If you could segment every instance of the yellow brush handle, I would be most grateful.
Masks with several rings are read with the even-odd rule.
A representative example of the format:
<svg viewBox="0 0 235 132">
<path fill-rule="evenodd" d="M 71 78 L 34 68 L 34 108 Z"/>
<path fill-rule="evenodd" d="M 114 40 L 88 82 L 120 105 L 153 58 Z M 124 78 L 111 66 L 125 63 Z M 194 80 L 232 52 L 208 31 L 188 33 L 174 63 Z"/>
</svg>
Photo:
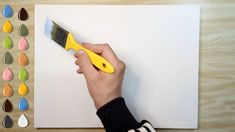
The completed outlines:
<svg viewBox="0 0 235 132">
<path fill-rule="evenodd" d="M 93 52 L 85 48 L 80 44 L 78 42 L 77 43 L 70 32 L 67 37 L 66 45 L 65 48 L 66 50 L 73 49 L 76 51 L 80 50 L 81 49 L 85 51 L 88 55 L 90 59 L 93 64 L 94 65 L 99 69 L 103 71 L 108 73 L 112 73 L 114 72 L 114 68 L 107 60 Z"/>
</svg>

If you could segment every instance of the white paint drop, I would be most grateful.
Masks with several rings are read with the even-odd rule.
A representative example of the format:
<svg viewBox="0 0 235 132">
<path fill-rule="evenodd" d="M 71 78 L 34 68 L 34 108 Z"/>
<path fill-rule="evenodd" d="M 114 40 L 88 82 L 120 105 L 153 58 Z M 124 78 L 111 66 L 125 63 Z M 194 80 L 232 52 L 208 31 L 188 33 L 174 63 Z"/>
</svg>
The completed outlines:
<svg viewBox="0 0 235 132">
<path fill-rule="evenodd" d="M 28 120 L 24 114 L 21 114 L 21 115 L 18 120 L 18 126 L 21 127 L 27 127 L 28 125 Z"/>
</svg>

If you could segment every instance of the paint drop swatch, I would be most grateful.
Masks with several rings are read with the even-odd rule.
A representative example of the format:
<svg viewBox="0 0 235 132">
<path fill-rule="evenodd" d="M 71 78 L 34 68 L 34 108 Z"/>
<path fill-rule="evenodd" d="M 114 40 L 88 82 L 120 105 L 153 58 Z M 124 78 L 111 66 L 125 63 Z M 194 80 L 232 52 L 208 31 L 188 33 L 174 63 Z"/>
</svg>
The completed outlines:
<svg viewBox="0 0 235 132">
<path fill-rule="evenodd" d="M 13 47 L 13 43 L 12 39 L 8 36 L 4 39 L 3 46 L 3 47 L 7 49 L 11 49 Z"/>
<path fill-rule="evenodd" d="M 29 32 L 27 27 L 25 26 L 27 25 L 22 24 L 20 27 L 18 32 L 20 36 L 27 36 Z"/>
<path fill-rule="evenodd" d="M 3 120 L 2 123 L 3 127 L 6 128 L 11 128 L 13 126 L 13 122 L 11 118 L 9 117 L 11 116 L 6 115 Z"/>
<path fill-rule="evenodd" d="M 21 37 L 23 38 L 20 38 L 18 45 L 18 48 L 23 51 L 27 50 L 29 46 L 27 41 L 25 37 Z"/>
<path fill-rule="evenodd" d="M 28 110 L 29 109 L 29 105 L 26 99 L 22 97 L 19 102 L 18 105 L 19 110 L 24 111 Z"/>
<path fill-rule="evenodd" d="M 10 68 L 5 68 L 7 69 L 4 69 L 2 77 L 4 79 L 2 80 L 9 81 L 13 79 L 13 74 Z"/>
<path fill-rule="evenodd" d="M 21 53 L 19 57 L 19 64 L 22 66 L 27 66 L 29 64 L 29 60 L 25 53 Z"/>
<path fill-rule="evenodd" d="M 24 81 L 28 80 L 29 76 L 29 75 L 26 69 L 22 68 L 19 72 L 19 80 Z"/>
<path fill-rule="evenodd" d="M 6 52 L 3 57 L 2 61 L 4 62 L 2 63 L 8 64 L 12 64 L 13 63 L 13 59 L 12 55 L 8 52 Z"/>
<path fill-rule="evenodd" d="M 13 27 L 10 21 L 8 20 L 6 20 L 5 23 L 4 23 L 2 28 L 5 33 L 9 33 L 13 32 Z"/>
<path fill-rule="evenodd" d="M 26 84 L 22 82 L 19 87 L 18 90 L 19 95 L 24 96 L 26 96 L 27 95 L 29 91 L 27 85 Z"/>
<path fill-rule="evenodd" d="M 3 111 L 6 112 L 11 112 L 13 110 L 13 106 L 11 102 L 7 99 L 6 99 L 2 106 Z"/>
<path fill-rule="evenodd" d="M 24 21 L 28 19 L 28 15 L 27 11 L 23 8 L 22 7 L 18 14 L 18 19 Z"/>
<path fill-rule="evenodd" d="M 14 13 L 12 7 L 9 5 L 5 5 L 2 11 L 3 16 L 9 18 L 11 18 L 12 17 Z"/>
<path fill-rule="evenodd" d="M 23 128 L 28 126 L 28 120 L 24 114 L 21 114 L 21 115 L 18 120 L 18 126 Z"/>
<path fill-rule="evenodd" d="M 11 97 L 13 94 L 13 90 L 11 86 L 12 85 L 6 84 L 5 84 L 3 88 L 3 96 L 6 97 Z"/>
</svg>

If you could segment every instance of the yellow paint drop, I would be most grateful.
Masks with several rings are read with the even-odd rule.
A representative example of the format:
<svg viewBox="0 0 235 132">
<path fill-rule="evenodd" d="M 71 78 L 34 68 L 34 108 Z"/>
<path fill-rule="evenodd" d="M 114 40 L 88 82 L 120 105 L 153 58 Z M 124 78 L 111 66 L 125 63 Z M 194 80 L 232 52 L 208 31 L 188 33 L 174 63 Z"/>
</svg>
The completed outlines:
<svg viewBox="0 0 235 132">
<path fill-rule="evenodd" d="M 7 97 L 11 97 L 13 95 L 13 91 L 12 87 L 8 84 L 5 84 L 3 88 L 3 96 Z"/>
<path fill-rule="evenodd" d="M 19 57 L 19 63 L 21 66 L 25 66 L 29 64 L 29 60 L 25 53 L 21 53 Z"/>
<path fill-rule="evenodd" d="M 19 95 L 24 96 L 26 96 L 27 95 L 29 91 L 28 88 L 25 83 L 22 82 L 19 87 L 18 91 Z"/>
<path fill-rule="evenodd" d="M 7 21 L 3 24 L 3 31 L 6 33 L 11 33 L 13 31 L 13 27 L 10 21 L 9 20 L 5 20 Z"/>
</svg>

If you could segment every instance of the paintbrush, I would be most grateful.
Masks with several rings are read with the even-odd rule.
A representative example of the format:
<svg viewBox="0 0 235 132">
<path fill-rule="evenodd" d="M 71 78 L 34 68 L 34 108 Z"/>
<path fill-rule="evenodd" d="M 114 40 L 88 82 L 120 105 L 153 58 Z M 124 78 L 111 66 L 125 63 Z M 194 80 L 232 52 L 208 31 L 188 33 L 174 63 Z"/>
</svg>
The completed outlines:
<svg viewBox="0 0 235 132">
<path fill-rule="evenodd" d="M 93 65 L 97 68 L 103 71 L 108 73 L 112 73 L 114 72 L 114 68 L 106 59 L 95 53 L 85 48 L 80 44 L 73 38 L 72 33 L 69 32 L 64 29 L 53 21 L 48 18 L 46 20 L 45 28 L 45 32 L 44 30 L 45 35 L 49 37 L 49 38 L 53 40 L 59 45 L 67 50 L 68 50 L 72 49 L 76 51 L 80 50 L 84 50 L 88 55 Z"/>
</svg>

